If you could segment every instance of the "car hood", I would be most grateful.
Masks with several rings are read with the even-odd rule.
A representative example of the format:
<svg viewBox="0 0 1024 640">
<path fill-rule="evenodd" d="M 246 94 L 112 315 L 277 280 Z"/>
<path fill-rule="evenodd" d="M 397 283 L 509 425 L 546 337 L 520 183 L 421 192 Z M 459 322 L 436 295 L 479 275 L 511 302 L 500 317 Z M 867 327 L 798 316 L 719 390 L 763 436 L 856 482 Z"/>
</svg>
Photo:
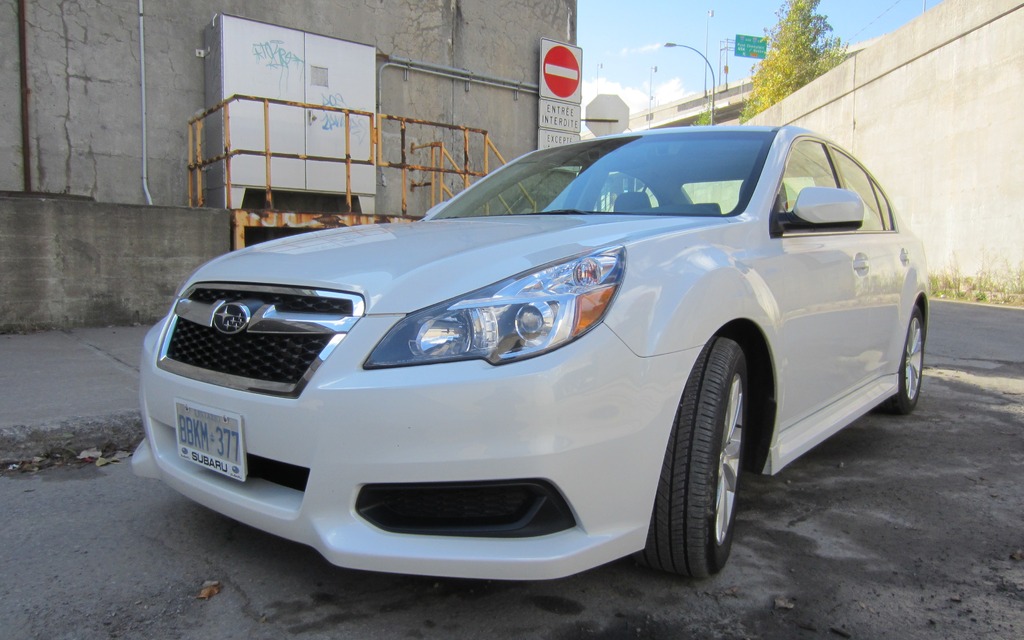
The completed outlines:
<svg viewBox="0 0 1024 640">
<path fill-rule="evenodd" d="M 197 271 L 188 283 L 211 281 L 290 285 L 361 293 L 367 303 L 366 314 L 403 314 L 452 298 L 537 267 L 607 246 L 626 245 L 651 235 L 686 231 L 729 223 L 732 218 L 708 218 L 552 215 L 424 221 L 408 224 L 367 225 L 306 234 L 262 244 L 222 256 Z"/>
</svg>

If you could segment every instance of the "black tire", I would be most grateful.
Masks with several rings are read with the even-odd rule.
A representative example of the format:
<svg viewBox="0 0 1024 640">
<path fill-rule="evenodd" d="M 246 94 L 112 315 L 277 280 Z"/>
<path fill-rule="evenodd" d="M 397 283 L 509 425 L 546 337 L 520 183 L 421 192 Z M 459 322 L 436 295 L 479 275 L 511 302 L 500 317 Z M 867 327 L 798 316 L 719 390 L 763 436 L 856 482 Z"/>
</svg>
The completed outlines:
<svg viewBox="0 0 1024 640">
<path fill-rule="evenodd" d="M 900 415 L 910 414 L 915 408 L 920 396 L 923 368 L 923 360 L 926 335 L 926 326 L 920 309 L 915 306 L 910 319 L 903 347 L 898 374 L 898 391 L 881 405 L 882 410 L 888 413 Z"/>
<path fill-rule="evenodd" d="M 747 367 L 744 353 L 738 343 L 726 338 L 714 338 L 702 351 L 687 382 L 670 436 L 660 478 L 645 549 L 636 555 L 640 563 L 653 568 L 688 576 L 705 577 L 720 571 L 729 557 L 735 520 L 735 499 L 742 459 L 743 427 L 747 422 Z"/>
</svg>

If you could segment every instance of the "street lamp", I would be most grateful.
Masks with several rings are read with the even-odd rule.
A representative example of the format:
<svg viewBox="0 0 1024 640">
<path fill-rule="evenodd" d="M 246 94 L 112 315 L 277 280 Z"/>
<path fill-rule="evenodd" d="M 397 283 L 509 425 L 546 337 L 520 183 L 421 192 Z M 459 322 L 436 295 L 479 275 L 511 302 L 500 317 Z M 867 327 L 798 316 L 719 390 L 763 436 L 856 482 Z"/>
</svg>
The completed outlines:
<svg viewBox="0 0 1024 640">
<path fill-rule="evenodd" d="M 714 10 L 708 10 L 707 15 L 708 19 L 706 21 L 706 32 L 705 47 L 704 54 L 706 59 L 708 53 L 709 29 L 710 19 L 714 17 Z M 707 74 L 705 73 L 704 81 L 704 85 L 705 94 L 707 94 Z"/>
<path fill-rule="evenodd" d="M 653 76 L 658 70 L 657 66 L 653 66 L 650 68 L 649 93 L 648 127 L 650 128 L 653 117 L 653 103 L 654 99 Z"/>
<path fill-rule="evenodd" d="M 693 47 L 683 44 L 678 44 L 670 42 L 664 45 L 665 48 L 679 47 L 691 50 L 699 55 L 704 60 L 711 75 L 712 81 L 710 116 L 710 124 L 714 125 L 715 88 L 717 84 L 713 67 L 712 66 L 705 55 Z"/>
</svg>

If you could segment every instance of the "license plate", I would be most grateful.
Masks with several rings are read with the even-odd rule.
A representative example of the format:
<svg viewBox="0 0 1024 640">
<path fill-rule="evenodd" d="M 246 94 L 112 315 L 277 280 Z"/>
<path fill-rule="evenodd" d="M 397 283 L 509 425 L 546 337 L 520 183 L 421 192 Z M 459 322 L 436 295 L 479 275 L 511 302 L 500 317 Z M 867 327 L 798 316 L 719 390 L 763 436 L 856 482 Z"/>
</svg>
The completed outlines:
<svg viewBox="0 0 1024 640">
<path fill-rule="evenodd" d="M 243 423 L 241 415 L 210 407 L 203 406 L 187 401 L 175 399 L 177 444 L 179 456 L 186 460 L 210 470 L 243 482 L 246 477 L 246 461 L 243 432 Z"/>
</svg>

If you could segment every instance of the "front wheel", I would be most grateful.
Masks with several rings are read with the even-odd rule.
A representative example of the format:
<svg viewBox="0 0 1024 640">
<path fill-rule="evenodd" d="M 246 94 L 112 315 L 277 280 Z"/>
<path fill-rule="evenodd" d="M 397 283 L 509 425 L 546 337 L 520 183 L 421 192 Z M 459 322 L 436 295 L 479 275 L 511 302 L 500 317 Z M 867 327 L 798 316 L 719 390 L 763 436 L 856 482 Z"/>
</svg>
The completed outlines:
<svg viewBox="0 0 1024 640">
<path fill-rule="evenodd" d="M 718 572 L 724 567 L 731 549 L 747 412 L 747 367 L 744 352 L 736 342 L 726 338 L 715 338 L 701 353 L 687 382 L 670 437 L 662 469 L 646 545 L 637 557 L 640 562 L 650 567 L 693 577 L 704 577 Z"/>
<path fill-rule="evenodd" d="M 915 307 L 912 313 L 903 348 L 898 374 L 898 392 L 883 403 L 882 409 L 892 414 L 906 415 L 912 412 L 916 406 L 920 395 L 923 367 L 923 359 L 926 330 L 922 313 L 919 308 Z"/>
</svg>

